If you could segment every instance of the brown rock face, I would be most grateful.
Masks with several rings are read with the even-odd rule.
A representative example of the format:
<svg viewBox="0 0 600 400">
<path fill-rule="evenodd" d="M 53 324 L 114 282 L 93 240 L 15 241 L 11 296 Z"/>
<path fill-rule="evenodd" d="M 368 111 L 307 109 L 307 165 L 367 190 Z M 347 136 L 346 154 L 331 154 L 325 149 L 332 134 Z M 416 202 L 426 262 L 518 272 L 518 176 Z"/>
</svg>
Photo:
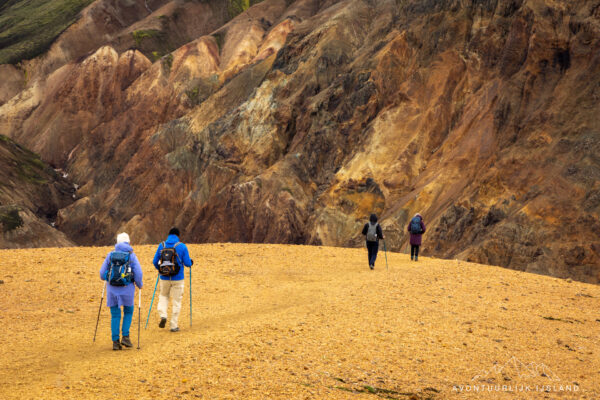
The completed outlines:
<svg viewBox="0 0 600 400">
<path fill-rule="evenodd" d="M 4 104 L 5 102 L 9 100 L 17 94 L 22 90 L 25 84 L 25 80 L 23 74 L 15 67 L 11 65 L 6 64 L 2 64 L 0 67 L 0 75 L 3 79 L 0 83 L 0 105 Z"/>
<path fill-rule="evenodd" d="M 600 268 L 600 130 L 598 123 L 600 76 L 598 9 L 593 1 L 560 4 L 547 0 L 449 1 L 369 1 L 265 0 L 222 26 L 222 10 L 210 3 L 213 19 L 200 27 L 181 29 L 170 36 L 187 44 L 151 63 L 152 39 L 136 52 L 113 40 L 33 82 L 0 107 L 0 127 L 16 140 L 34 149 L 55 166 L 65 169 L 81 187 L 80 200 L 58 212 L 58 228 L 81 244 L 107 244 L 118 230 L 126 229 L 142 242 L 159 241 L 171 225 L 181 226 L 186 241 L 207 242 L 233 241 L 303 243 L 348 246 L 362 245 L 360 230 L 369 213 L 379 214 L 389 250 L 405 250 L 407 243 L 406 225 L 415 211 L 423 214 L 428 227 L 422 252 L 598 283 Z M 204 21 L 192 6 L 185 20 Z"/>
<path fill-rule="evenodd" d="M 73 202 L 75 187 L 42 161 L 39 156 L 27 150 L 5 136 L 0 135 L 0 248 L 43 247 L 66 246 L 74 244 L 64 234 L 53 227 L 58 210 Z"/>
</svg>

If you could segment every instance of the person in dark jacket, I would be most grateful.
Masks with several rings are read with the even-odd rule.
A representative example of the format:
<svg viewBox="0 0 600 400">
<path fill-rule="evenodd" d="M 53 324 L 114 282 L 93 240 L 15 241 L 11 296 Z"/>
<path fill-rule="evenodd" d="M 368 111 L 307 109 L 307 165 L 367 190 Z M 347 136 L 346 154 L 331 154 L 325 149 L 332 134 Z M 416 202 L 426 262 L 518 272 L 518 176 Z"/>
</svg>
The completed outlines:
<svg viewBox="0 0 600 400">
<path fill-rule="evenodd" d="M 134 304 L 135 286 L 141 289 L 143 285 L 142 281 L 143 277 L 141 266 L 130 244 L 130 240 L 127 233 L 120 233 L 117 237 L 117 241 L 114 252 L 130 253 L 129 254 L 129 260 L 133 277 L 133 282 L 130 282 L 124 286 L 114 286 L 110 284 L 106 285 L 106 291 L 107 295 L 106 300 L 111 312 L 111 329 L 113 344 L 113 350 L 121 350 L 122 346 L 129 347 L 133 347 L 129 335 L 134 309 Z M 102 265 L 100 272 L 100 279 L 105 280 L 109 279 L 108 272 L 111 261 L 112 251 L 106 257 Z M 121 328 L 121 306 L 123 309 L 123 320 Z M 120 340 L 120 327 L 122 333 L 122 337 Z"/>
<path fill-rule="evenodd" d="M 411 260 L 418 261 L 419 248 L 422 243 L 422 234 L 426 232 L 426 228 L 422 218 L 421 214 L 417 213 L 411 220 L 408 225 L 407 229 L 410 234 L 411 256 Z"/>
<path fill-rule="evenodd" d="M 162 248 L 174 248 L 176 255 L 175 259 L 179 267 L 179 272 L 173 276 L 166 276 L 160 275 L 160 291 L 157 309 L 160 318 L 159 327 L 164 328 L 166 324 L 167 320 L 169 297 L 172 301 L 172 311 L 170 323 L 170 328 L 171 332 L 179 332 L 178 321 L 184 289 L 184 266 L 192 268 L 193 262 L 191 259 L 186 245 L 179 240 L 180 233 L 178 228 L 174 227 L 169 232 L 166 241 L 160 243 L 154 256 L 153 263 L 156 269 L 159 271 Z"/>
<path fill-rule="evenodd" d="M 366 236 L 366 245 L 368 252 L 368 260 L 370 269 L 373 270 L 374 268 L 378 250 L 378 244 L 380 239 L 384 239 L 381 227 L 378 223 L 377 215 L 371 213 L 369 221 L 363 226 L 362 234 Z"/>
</svg>

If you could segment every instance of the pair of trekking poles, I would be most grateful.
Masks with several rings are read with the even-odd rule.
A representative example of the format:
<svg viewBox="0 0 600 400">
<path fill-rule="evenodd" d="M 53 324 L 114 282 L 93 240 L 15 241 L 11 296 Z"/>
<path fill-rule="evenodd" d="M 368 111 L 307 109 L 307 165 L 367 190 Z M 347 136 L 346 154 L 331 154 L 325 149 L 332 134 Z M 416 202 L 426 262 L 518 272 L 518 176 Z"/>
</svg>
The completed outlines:
<svg viewBox="0 0 600 400">
<path fill-rule="evenodd" d="M 141 316 L 141 294 L 142 290 L 140 288 L 138 291 L 139 298 L 138 303 L 138 342 L 137 349 L 140 350 Z M 107 282 L 104 282 L 101 298 L 94 335 L 93 342 L 95 342 L 103 300 L 106 287 Z M 192 275 L 190 267 L 189 277 L 190 281 L 190 328 L 192 325 Z M 149 318 L 153 303 L 157 286 L 158 285 L 159 275 L 157 278 L 147 319 L 145 329 L 147 329 Z"/>
</svg>

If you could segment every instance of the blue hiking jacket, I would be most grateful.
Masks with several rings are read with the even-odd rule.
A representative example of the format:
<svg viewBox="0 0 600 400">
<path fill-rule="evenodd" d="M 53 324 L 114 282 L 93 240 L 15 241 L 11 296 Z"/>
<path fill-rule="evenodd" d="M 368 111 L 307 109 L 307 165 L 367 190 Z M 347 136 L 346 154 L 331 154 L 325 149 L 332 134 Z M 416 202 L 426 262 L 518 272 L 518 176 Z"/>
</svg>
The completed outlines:
<svg viewBox="0 0 600 400">
<path fill-rule="evenodd" d="M 192 265 L 188 250 L 185 244 L 182 243 L 176 247 L 177 260 L 184 265 L 180 265 L 180 269 L 178 274 L 172 277 L 166 276 L 160 276 L 160 280 L 167 280 L 178 281 L 184 279 L 184 267 L 191 267 Z M 158 271 L 159 265 L 160 255 L 163 248 L 163 243 L 160 243 L 155 254 L 153 261 L 154 266 Z M 169 235 L 165 242 L 166 248 L 172 247 L 178 242 L 180 242 L 179 238 L 175 235 Z"/>
</svg>

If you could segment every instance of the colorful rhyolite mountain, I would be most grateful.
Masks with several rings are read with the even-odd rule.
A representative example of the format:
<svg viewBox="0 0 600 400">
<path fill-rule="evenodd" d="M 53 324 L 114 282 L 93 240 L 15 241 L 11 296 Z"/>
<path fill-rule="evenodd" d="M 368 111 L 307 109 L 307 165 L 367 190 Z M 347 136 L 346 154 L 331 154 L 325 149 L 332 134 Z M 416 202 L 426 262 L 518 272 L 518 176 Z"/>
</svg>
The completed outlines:
<svg viewBox="0 0 600 400">
<path fill-rule="evenodd" d="M 97 0 L 85 9 L 77 22 L 60 35 L 44 56 L 15 65 L 0 65 L 0 131 L 40 155 L 44 161 L 67 172 L 78 188 L 76 201 L 58 211 L 57 229 L 78 244 L 109 244 L 117 232 L 126 230 L 137 244 L 160 241 L 170 226 L 179 225 L 187 242 L 269 242 L 361 246 L 361 226 L 372 211 L 379 215 L 389 251 L 407 248 L 406 224 L 417 211 L 426 218 L 423 254 L 467 260 L 598 283 L 600 265 L 600 8 L 595 1 L 507 0 L 456 1 L 392 0 L 264 0 L 231 19 L 231 3 L 218 1 L 131 1 Z"/>
</svg>

